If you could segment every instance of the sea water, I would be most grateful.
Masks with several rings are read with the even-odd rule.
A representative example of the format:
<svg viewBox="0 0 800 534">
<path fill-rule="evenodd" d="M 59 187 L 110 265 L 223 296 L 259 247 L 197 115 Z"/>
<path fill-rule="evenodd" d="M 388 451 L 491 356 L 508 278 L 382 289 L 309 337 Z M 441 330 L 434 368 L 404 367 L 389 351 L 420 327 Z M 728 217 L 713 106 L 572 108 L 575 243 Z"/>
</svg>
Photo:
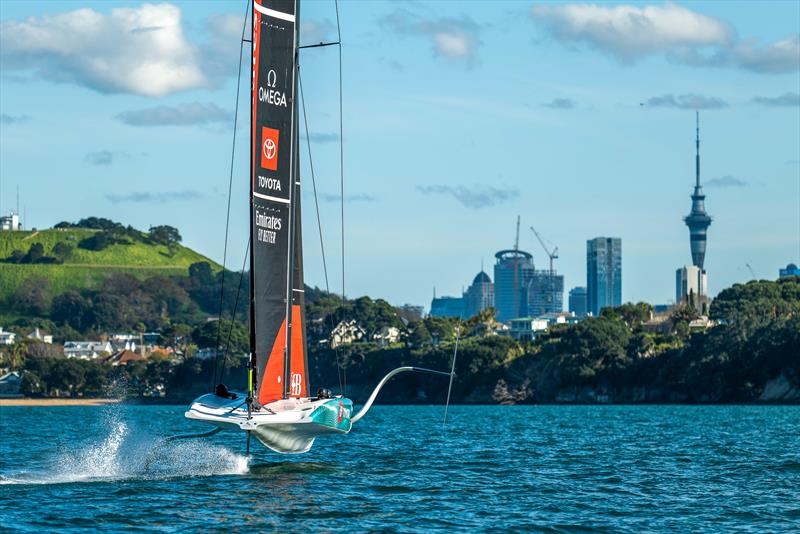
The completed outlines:
<svg viewBox="0 0 800 534">
<path fill-rule="evenodd" d="M 224 432 L 202 440 L 161 442 L 166 435 L 207 429 L 201 424 L 183 419 L 184 407 L 119 405 L 100 407 L 0 407 L 0 531 L 104 530 L 199 531 L 230 529 L 249 531 L 333 531 L 386 529 L 400 532 L 501 530 L 592 531 L 800 531 L 800 406 L 451 406 L 446 427 L 442 425 L 442 406 L 377 406 L 348 435 L 318 439 L 310 453 L 290 457 L 271 453 L 254 441 L 251 458 L 245 456 L 244 433 Z"/>
</svg>

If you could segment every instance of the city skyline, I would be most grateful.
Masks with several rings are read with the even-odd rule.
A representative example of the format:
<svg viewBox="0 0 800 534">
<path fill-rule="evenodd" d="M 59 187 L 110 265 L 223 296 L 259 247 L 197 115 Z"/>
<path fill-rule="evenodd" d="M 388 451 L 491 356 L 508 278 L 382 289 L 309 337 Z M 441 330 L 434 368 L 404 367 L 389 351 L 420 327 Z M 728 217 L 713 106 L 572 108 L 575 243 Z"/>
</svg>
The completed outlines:
<svg viewBox="0 0 800 534">
<path fill-rule="evenodd" d="M 800 260 L 800 44 L 797 3 L 658 3 L 627 6 L 658 29 L 658 39 L 612 23 L 605 41 L 570 18 L 582 4 L 478 3 L 353 4 L 341 2 L 343 40 L 346 261 L 347 296 L 368 294 L 395 303 L 429 303 L 432 285 L 442 294 L 456 294 L 477 273 L 481 259 L 513 245 L 516 214 L 560 247 L 555 267 L 564 277 L 565 289 L 585 285 L 585 240 L 595 235 L 615 235 L 626 241 L 623 301 L 669 302 L 674 296 L 675 268 L 690 263 L 683 217 L 694 173 L 692 137 L 695 109 L 703 114 L 703 184 L 714 219 L 706 263 L 712 296 L 729 284 L 750 280 L 749 263 L 759 278 L 774 278 L 778 268 Z M 152 7 L 174 24 L 167 30 L 136 32 L 125 13 L 144 16 L 142 2 L 41 2 L 3 2 L 0 12 L 3 27 L 0 60 L 0 212 L 13 207 L 18 184 L 26 226 L 43 227 L 92 215 L 111 218 L 141 228 L 164 223 L 180 228 L 186 244 L 221 262 L 241 17 L 239 3 L 179 2 Z M 331 50 L 303 51 L 303 78 L 329 269 L 332 291 L 340 291 L 338 176 L 337 55 Z M 234 172 L 229 268 L 239 267 L 246 245 L 246 144 L 240 127 Z M 305 43 L 328 39 L 335 33 L 333 5 L 312 2 L 304 7 L 301 37 Z M 307 282 L 325 287 L 313 210 L 304 210 Z M 110 42 L 103 32 L 68 33 L 82 8 L 89 9 L 120 37 Z M 160 59 L 181 76 L 166 76 L 147 85 L 136 72 Z M 531 251 L 538 270 L 548 263 L 531 232 L 521 232 L 520 249 Z M 149 38 L 168 31 L 176 47 L 157 52 Z M 63 51 L 38 48 L 24 37 L 38 31 Z M 689 18 L 700 20 L 695 40 L 674 30 Z M 601 4 L 593 16 L 614 20 L 622 5 Z M 92 70 L 110 58 L 120 61 L 118 72 Z M 306 157 L 302 171 L 308 200 L 310 175 Z"/>
</svg>

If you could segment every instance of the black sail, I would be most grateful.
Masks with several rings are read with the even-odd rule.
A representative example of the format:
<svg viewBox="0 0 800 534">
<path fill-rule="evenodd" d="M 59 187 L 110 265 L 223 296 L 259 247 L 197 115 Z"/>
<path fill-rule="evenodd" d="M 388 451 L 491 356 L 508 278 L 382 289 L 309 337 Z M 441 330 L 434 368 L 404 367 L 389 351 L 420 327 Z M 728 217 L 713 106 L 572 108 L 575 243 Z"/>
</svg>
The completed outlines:
<svg viewBox="0 0 800 534">
<path fill-rule="evenodd" d="M 251 342 L 256 364 L 255 397 L 261 405 L 281 398 L 308 396 L 303 315 L 302 239 L 300 229 L 299 199 L 300 195 L 297 152 L 296 106 L 298 25 L 296 0 L 253 0 L 253 41 L 251 161 Z M 291 305 L 287 305 L 287 295 L 291 300 Z"/>
</svg>

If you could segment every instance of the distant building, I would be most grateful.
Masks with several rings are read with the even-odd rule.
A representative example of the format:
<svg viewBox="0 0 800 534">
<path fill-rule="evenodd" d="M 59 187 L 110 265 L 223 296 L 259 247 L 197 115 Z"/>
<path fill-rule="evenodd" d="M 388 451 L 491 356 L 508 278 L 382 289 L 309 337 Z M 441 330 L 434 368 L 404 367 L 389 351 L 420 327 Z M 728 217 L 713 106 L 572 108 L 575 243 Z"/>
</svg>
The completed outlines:
<svg viewBox="0 0 800 534">
<path fill-rule="evenodd" d="M 519 318 L 510 319 L 510 328 L 509 332 L 512 338 L 524 341 L 530 341 L 534 339 L 537 332 L 545 331 L 549 327 L 548 319 L 532 317 L 523 317 Z"/>
<path fill-rule="evenodd" d="M 800 276 L 800 269 L 797 265 L 793 263 L 789 263 L 785 269 L 779 269 L 779 278 L 784 278 L 792 276 Z"/>
<path fill-rule="evenodd" d="M 494 306 L 497 312 L 497 321 L 506 322 L 512 319 L 527 316 L 528 298 L 528 287 L 535 271 L 532 254 L 521 250 L 508 249 L 499 251 L 495 254 L 496 262 L 494 268 Z"/>
<path fill-rule="evenodd" d="M 549 313 L 558 313 L 563 311 L 563 302 L 564 280 L 563 275 L 558 275 L 554 270 L 552 273 L 548 270 L 535 270 L 527 288 L 527 311 L 529 315 L 537 316 Z"/>
<path fill-rule="evenodd" d="M 126 365 L 131 362 L 145 361 L 146 357 L 130 350 L 125 349 L 118 351 L 107 357 L 103 361 L 113 366 Z"/>
<path fill-rule="evenodd" d="M 465 318 L 465 303 L 463 297 L 458 297 L 444 296 L 442 297 L 434 297 L 431 304 L 431 310 L 430 315 L 434 317 L 456 317 Z"/>
<path fill-rule="evenodd" d="M 704 271 L 704 261 L 706 252 L 707 238 L 707 230 L 713 220 L 707 213 L 705 209 L 705 194 L 700 183 L 699 128 L 699 112 L 696 112 L 696 181 L 693 194 L 691 195 L 692 203 L 690 214 L 683 218 L 690 232 L 690 247 L 693 265 Z"/>
<path fill-rule="evenodd" d="M 494 305 L 494 285 L 488 275 L 483 270 L 475 276 L 472 283 L 463 294 L 465 317 L 472 317 L 478 314 L 484 310 Z"/>
<path fill-rule="evenodd" d="M 706 271 L 696 266 L 693 265 L 689 266 L 685 266 L 676 270 L 676 303 L 681 303 L 688 304 L 701 311 L 709 303 L 707 283 L 707 275 Z"/>
<path fill-rule="evenodd" d="M 621 238 L 598 237 L 587 241 L 587 312 L 597 316 L 603 308 L 619 306 L 622 302 L 622 263 Z"/>
<path fill-rule="evenodd" d="M 331 332 L 329 340 L 330 346 L 332 349 L 342 345 L 349 344 L 362 340 L 366 335 L 366 331 L 352 319 L 340 321 Z"/>
<path fill-rule="evenodd" d="M 399 342 L 400 338 L 400 329 L 396 327 L 391 327 L 383 326 L 380 331 L 372 335 L 372 340 L 378 342 L 382 346 L 387 346 Z"/>
<path fill-rule="evenodd" d="M 111 354 L 113 350 L 111 343 L 106 341 L 67 341 L 64 345 L 64 355 L 68 358 L 93 359 L 104 354 Z"/>
<path fill-rule="evenodd" d="M 53 344 L 53 336 L 48 333 L 48 332 L 41 330 L 37 327 L 33 332 L 26 336 L 29 339 L 35 340 L 47 344 Z"/>
<path fill-rule="evenodd" d="M 0 231 L 17 231 L 22 230 L 18 214 L 13 212 L 6 216 L 0 216 Z"/>
<path fill-rule="evenodd" d="M 15 344 L 16 333 L 4 331 L 2 327 L 0 327 L 0 346 L 9 346 Z"/>
<path fill-rule="evenodd" d="M 578 317 L 585 317 L 587 314 L 587 291 L 586 287 L 576 287 L 571 289 L 569 293 L 568 310 L 573 313 Z"/>
</svg>

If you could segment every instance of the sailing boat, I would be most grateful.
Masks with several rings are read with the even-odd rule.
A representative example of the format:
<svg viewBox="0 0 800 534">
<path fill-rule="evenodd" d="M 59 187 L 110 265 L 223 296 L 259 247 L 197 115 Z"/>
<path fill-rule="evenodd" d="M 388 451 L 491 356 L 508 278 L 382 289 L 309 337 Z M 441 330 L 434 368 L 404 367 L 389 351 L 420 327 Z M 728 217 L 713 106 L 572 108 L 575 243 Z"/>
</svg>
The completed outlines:
<svg viewBox="0 0 800 534">
<path fill-rule="evenodd" d="M 215 392 L 197 398 L 185 414 L 187 418 L 212 424 L 218 427 L 207 434 L 175 437 L 197 437 L 210 435 L 224 429 L 238 429 L 247 433 L 248 452 L 251 435 L 268 448 L 279 453 L 302 453 L 309 450 L 317 437 L 348 433 L 354 423 L 366 414 L 383 385 L 399 372 L 413 371 L 452 376 L 452 373 L 409 367 L 395 369 L 383 378 L 360 411 L 354 415 L 352 400 L 322 388 L 310 396 L 305 325 L 299 165 L 298 104 L 297 97 L 299 32 L 297 0 L 253 0 L 251 99 L 250 224 L 251 253 L 250 258 L 250 352 L 247 393 L 229 392 L 223 384 L 218 385 Z"/>
</svg>

